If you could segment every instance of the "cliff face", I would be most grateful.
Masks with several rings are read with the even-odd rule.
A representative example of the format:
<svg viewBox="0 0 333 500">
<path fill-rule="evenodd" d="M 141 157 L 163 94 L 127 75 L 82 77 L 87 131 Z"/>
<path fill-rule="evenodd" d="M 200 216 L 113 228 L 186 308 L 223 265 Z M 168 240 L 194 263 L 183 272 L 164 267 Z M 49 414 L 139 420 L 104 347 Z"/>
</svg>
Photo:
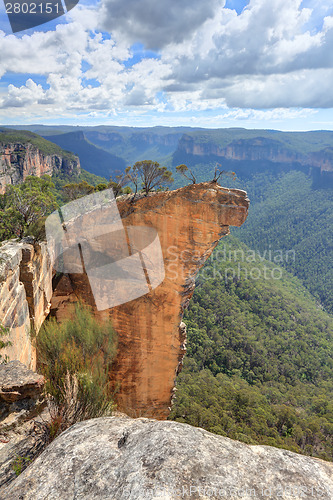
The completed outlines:
<svg viewBox="0 0 333 500">
<path fill-rule="evenodd" d="M 65 174 L 69 174 L 80 171 L 80 163 L 78 157 L 64 157 L 56 154 L 48 155 L 40 151 L 37 147 L 30 143 L 22 144 L 18 143 L 6 144 L 0 143 L 0 194 L 4 194 L 6 185 L 13 184 L 17 184 L 22 182 L 30 175 L 34 175 L 39 177 L 46 174 L 51 175 L 55 172 L 61 172 Z"/>
<path fill-rule="evenodd" d="M 31 369 L 36 369 L 36 351 L 30 335 L 32 326 L 37 333 L 48 313 L 52 292 L 52 273 L 51 264 L 46 244 L 42 243 L 35 247 L 27 243 L 11 241 L 0 245 L 0 324 L 10 328 L 10 340 L 12 345 L 0 351 L 2 355 L 8 355 L 10 360 L 19 360 Z"/>
<path fill-rule="evenodd" d="M 36 360 L 35 348 L 30 336 L 30 325 L 38 331 L 49 311 L 61 321 L 71 313 L 72 304 L 79 299 L 93 306 L 97 317 L 111 319 L 118 334 L 119 350 L 110 376 L 117 394 L 119 408 L 133 415 L 146 415 L 164 418 L 168 415 L 174 388 L 174 380 L 181 367 L 186 348 L 186 329 L 181 319 L 195 288 L 195 276 L 222 237 L 229 233 L 229 225 L 239 226 L 245 221 L 249 203 L 244 191 L 226 189 L 212 183 L 204 183 L 185 187 L 174 191 L 158 193 L 131 201 L 131 196 L 118 200 L 118 207 L 124 226 L 148 226 L 156 229 L 160 238 L 165 268 L 165 278 L 162 284 L 144 296 L 108 310 L 97 311 L 86 273 L 63 275 L 56 285 L 52 297 L 52 270 L 49 256 L 45 242 L 35 247 L 28 243 L 18 242 L 7 242 L 0 247 L 0 322 L 11 329 L 10 339 L 13 345 L 1 353 L 8 355 L 10 360 L 17 359 L 35 370 Z M 110 236 L 106 235 L 108 245 Z"/>
<path fill-rule="evenodd" d="M 160 193 L 137 199 L 133 204 L 128 197 L 117 202 L 124 226 L 149 226 L 155 228 L 158 232 L 162 248 L 165 268 L 165 278 L 162 284 L 148 294 L 130 302 L 95 314 L 103 318 L 110 318 L 118 334 L 119 347 L 117 357 L 112 369 L 111 377 L 115 388 L 118 388 L 117 397 L 119 408 L 133 415 L 147 415 L 164 419 L 168 414 L 176 375 L 180 371 L 185 350 L 186 335 L 184 324 L 180 322 L 194 290 L 196 274 L 214 249 L 220 239 L 229 232 L 229 225 L 240 226 L 246 219 L 249 202 L 244 191 L 223 188 L 214 183 L 203 183 L 186 187 L 173 191 Z M 68 278 L 63 276 L 55 289 L 50 312 L 60 320 L 68 315 L 70 304 L 80 299 L 92 305 L 94 301 L 87 277 L 83 274 L 70 274 Z"/>
<path fill-rule="evenodd" d="M 107 144 L 110 149 L 114 146 L 124 145 L 128 143 L 134 147 L 139 145 L 142 149 L 146 144 L 152 146 L 156 145 L 172 147 L 175 150 L 182 135 L 181 131 L 177 133 L 163 134 L 146 133 L 137 131 L 125 137 L 119 133 L 111 132 L 102 132 L 89 130 L 85 133 L 86 137 L 94 143 Z"/>
<path fill-rule="evenodd" d="M 179 142 L 178 149 L 178 153 L 184 153 L 195 156 L 213 156 L 223 158 L 227 160 L 255 162 L 262 161 L 283 164 L 293 164 L 297 163 L 303 166 L 311 168 L 319 169 L 320 173 L 326 175 L 329 173 L 333 176 L 333 148 L 329 147 L 323 149 L 319 151 L 307 154 L 298 152 L 293 149 L 286 148 L 281 142 L 263 137 L 234 140 L 224 147 L 220 147 L 216 144 L 212 142 L 201 142 L 197 140 L 189 135 L 184 134 Z"/>
</svg>

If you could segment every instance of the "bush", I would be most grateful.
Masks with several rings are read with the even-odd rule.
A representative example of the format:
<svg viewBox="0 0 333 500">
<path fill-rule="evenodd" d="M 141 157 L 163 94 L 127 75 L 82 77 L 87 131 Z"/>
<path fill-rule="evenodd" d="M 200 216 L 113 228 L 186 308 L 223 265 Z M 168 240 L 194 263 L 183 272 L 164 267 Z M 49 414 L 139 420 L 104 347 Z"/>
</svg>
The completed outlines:
<svg viewBox="0 0 333 500">
<path fill-rule="evenodd" d="M 49 396 L 49 406 L 51 417 L 51 424 L 49 431 L 51 440 L 68 427 L 79 421 L 110 414 L 114 408 L 112 393 L 110 389 L 109 374 L 110 365 L 116 354 L 116 340 L 114 331 L 110 322 L 100 322 L 96 320 L 88 307 L 80 304 L 76 305 L 71 318 L 59 324 L 53 318 L 44 324 L 37 338 L 37 356 L 40 370 L 46 378 L 46 391 Z"/>
<path fill-rule="evenodd" d="M 2 337 L 8 337 L 9 333 L 9 328 L 5 327 L 0 324 L 0 350 L 8 346 L 9 346 L 13 344 L 8 340 L 2 340 Z M 8 362 L 8 357 L 7 355 L 3 356 L 0 353 L 0 364 L 4 364 Z"/>
</svg>

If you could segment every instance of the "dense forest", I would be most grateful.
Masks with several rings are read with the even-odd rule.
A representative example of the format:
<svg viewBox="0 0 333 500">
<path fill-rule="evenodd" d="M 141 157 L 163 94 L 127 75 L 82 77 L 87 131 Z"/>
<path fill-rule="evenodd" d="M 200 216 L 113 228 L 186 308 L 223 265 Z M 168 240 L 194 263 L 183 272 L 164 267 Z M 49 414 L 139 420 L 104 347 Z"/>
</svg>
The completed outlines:
<svg viewBox="0 0 333 500">
<path fill-rule="evenodd" d="M 247 220 L 241 229 L 235 234 L 252 248 L 262 252 L 269 249 L 294 250 L 296 259 L 283 262 L 287 269 L 301 279 L 304 284 L 329 312 L 333 313 L 333 225 L 332 190 L 322 189 L 313 189 L 310 178 L 303 173 L 294 171 L 277 178 L 274 182 L 267 182 L 263 185 L 257 177 L 246 183 L 253 203 Z"/>
<path fill-rule="evenodd" d="M 188 347 L 184 369 L 178 379 L 176 396 L 171 418 L 183 422 L 202 427 L 213 432 L 252 444 L 268 444 L 331 460 L 333 456 L 333 375 L 332 346 L 333 322 L 331 316 L 325 313 L 297 279 L 279 267 L 273 259 L 281 254 L 272 254 L 271 260 L 263 260 L 261 255 L 252 251 L 234 237 L 229 236 L 224 238 L 211 258 L 197 278 L 197 287 L 185 317 L 188 335 Z"/>
</svg>

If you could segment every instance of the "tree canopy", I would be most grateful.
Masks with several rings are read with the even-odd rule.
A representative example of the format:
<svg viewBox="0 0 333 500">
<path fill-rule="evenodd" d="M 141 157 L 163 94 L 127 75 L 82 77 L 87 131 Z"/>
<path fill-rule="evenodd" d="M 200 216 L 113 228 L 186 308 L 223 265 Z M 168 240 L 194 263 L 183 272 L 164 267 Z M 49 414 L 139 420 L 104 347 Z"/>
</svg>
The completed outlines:
<svg viewBox="0 0 333 500">
<path fill-rule="evenodd" d="M 255 260 L 249 257 L 253 253 L 233 237 L 229 236 L 224 238 L 198 276 L 196 289 L 184 320 L 187 326 L 187 352 L 184 362 L 184 368 L 177 380 L 177 391 L 171 417 L 178 421 L 202 427 L 210 431 L 251 444 L 265 444 L 279 447 L 329 460 L 333 460 L 333 378 L 332 348 L 333 344 L 333 327 L 332 318 L 319 308 L 315 300 L 302 286 L 299 280 L 283 270 L 276 272 L 278 266 L 274 260 L 265 260 L 257 253 Z"/>
<path fill-rule="evenodd" d="M 40 231 L 40 224 L 44 221 L 45 217 L 57 208 L 56 197 L 53 190 L 54 184 L 49 176 L 38 177 L 32 176 L 28 176 L 24 182 L 16 186 L 11 185 L 7 189 L 5 194 L 0 196 L 0 237 L 2 240 L 17 237 L 21 238 L 27 235 L 34 235 L 34 230 Z"/>
<path fill-rule="evenodd" d="M 134 184 L 136 192 L 141 188 L 142 188 L 146 195 L 156 189 L 161 189 L 167 186 L 173 182 L 172 172 L 167 169 L 166 167 L 162 166 L 157 162 L 149 160 L 137 161 L 133 166 L 126 169 L 127 179 Z"/>
</svg>

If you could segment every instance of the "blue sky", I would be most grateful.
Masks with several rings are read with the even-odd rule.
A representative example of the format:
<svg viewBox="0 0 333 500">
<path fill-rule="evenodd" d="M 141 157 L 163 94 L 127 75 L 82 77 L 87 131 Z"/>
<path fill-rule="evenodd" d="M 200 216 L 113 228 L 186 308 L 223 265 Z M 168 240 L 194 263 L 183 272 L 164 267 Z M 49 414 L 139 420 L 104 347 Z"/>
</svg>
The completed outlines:
<svg viewBox="0 0 333 500">
<path fill-rule="evenodd" d="M 101 0 L 92 2 L 84 0 L 66 15 L 36 28 L 12 34 L 3 3 L 0 3 L 0 118 L 2 124 L 105 124 L 139 126 L 160 125 L 179 126 L 271 128 L 283 130 L 304 130 L 333 129 L 333 4 L 326 0 L 212 0 L 158 0 Z"/>
</svg>

